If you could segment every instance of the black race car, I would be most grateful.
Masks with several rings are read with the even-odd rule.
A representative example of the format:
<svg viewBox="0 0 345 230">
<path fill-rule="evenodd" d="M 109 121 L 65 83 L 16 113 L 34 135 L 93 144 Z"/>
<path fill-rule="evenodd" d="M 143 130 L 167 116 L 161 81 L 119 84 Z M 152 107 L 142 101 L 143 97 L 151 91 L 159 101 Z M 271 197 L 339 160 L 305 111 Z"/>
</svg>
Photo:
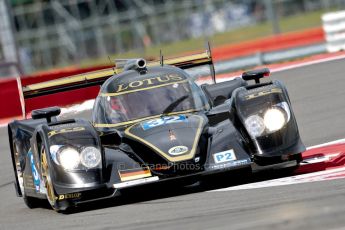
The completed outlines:
<svg viewBox="0 0 345 230">
<path fill-rule="evenodd" d="M 42 199 L 47 199 L 54 210 L 62 211 L 82 203 L 115 197 L 125 188 L 172 180 L 186 181 L 190 178 L 198 179 L 205 175 L 217 177 L 220 173 L 239 169 L 282 168 L 297 167 L 301 159 L 301 154 L 305 149 L 300 139 L 298 129 L 286 88 L 278 81 L 267 81 L 261 84 L 259 79 L 269 74 L 269 69 L 256 70 L 243 73 L 242 77 L 220 83 L 197 85 L 193 73 L 199 73 L 198 69 L 209 65 L 211 71 L 210 75 L 215 83 L 213 63 L 209 52 L 200 54 L 148 63 L 144 59 L 124 60 L 117 63 L 116 68 L 107 69 L 62 79 L 21 87 L 23 107 L 23 114 L 26 114 L 24 100 L 31 98 L 91 86 L 102 85 L 94 104 L 92 122 L 84 119 L 59 119 L 60 109 L 57 107 L 45 108 L 32 111 L 32 119 L 16 120 L 8 125 L 9 140 L 15 178 L 15 187 L 18 196 L 22 196 L 28 207 L 36 207 Z"/>
</svg>

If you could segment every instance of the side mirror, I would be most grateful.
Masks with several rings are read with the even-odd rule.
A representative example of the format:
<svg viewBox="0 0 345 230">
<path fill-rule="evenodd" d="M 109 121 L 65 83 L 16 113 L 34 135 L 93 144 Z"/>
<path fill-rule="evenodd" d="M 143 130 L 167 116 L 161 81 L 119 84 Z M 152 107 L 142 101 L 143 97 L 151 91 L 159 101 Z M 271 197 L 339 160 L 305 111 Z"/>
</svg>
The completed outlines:
<svg viewBox="0 0 345 230">
<path fill-rule="evenodd" d="M 117 146 L 121 144 L 122 140 L 121 136 L 120 135 L 117 131 L 110 131 L 112 132 L 104 133 L 100 133 L 100 137 L 102 145 L 114 146 L 115 145 Z"/>
<path fill-rule="evenodd" d="M 269 76 L 270 74 L 270 70 L 267 68 L 262 68 L 264 69 L 253 70 L 242 73 L 242 79 L 246 81 L 253 80 L 255 80 L 255 83 L 260 83 L 260 78 L 263 78 L 265 76 Z"/>
<path fill-rule="evenodd" d="M 61 113 L 61 109 L 58 107 L 48 107 L 50 108 L 46 108 L 35 110 L 33 110 L 31 114 L 33 119 L 40 119 L 45 118 L 49 124 L 50 122 L 51 124 L 51 118 L 57 116 Z"/>
</svg>

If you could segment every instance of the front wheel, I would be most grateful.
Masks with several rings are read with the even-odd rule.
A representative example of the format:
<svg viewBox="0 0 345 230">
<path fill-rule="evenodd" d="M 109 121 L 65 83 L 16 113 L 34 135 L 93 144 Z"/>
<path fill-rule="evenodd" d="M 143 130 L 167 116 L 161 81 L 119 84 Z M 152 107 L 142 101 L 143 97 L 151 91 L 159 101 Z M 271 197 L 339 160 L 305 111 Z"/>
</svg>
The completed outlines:
<svg viewBox="0 0 345 230">
<path fill-rule="evenodd" d="M 40 199 L 32 197 L 26 195 L 26 193 L 24 185 L 24 179 L 22 168 L 23 163 L 24 165 L 24 160 L 23 156 L 19 153 L 17 145 L 13 143 L 13 154 L 15 166 L 15 177 L 16 181 L 13 183 L 17 183 L 15 185 L 16 189 L 19 189 L 21 195 L 22 195 L 24 202 L 27 207 L 31 209 L 39 207 L 42 205 L 42 201 Z"/>
<path fill-rule="evenodd" d="M 48 161 L 48 157 L 47 155 L 45 146 L 42 144 L 40 151 L 41 155 L 41 161 L 42 179 L 46 189 L 46 196 L 48 201 L 52 208 L 56 211 L 58 211 L 57 200 L 57 198 L 53 184 L 51 179 L 49 166 Z"/>
<path fill-rule="evenodd" d="M 42 201 L 45 201 L 37 198 L 36 198 L 28 196 L 25 194 L 25 190 L 23 194 L 23 199 L 26 206 L 31 209 L 42 207 L 43 205 Z"/>
</svg>

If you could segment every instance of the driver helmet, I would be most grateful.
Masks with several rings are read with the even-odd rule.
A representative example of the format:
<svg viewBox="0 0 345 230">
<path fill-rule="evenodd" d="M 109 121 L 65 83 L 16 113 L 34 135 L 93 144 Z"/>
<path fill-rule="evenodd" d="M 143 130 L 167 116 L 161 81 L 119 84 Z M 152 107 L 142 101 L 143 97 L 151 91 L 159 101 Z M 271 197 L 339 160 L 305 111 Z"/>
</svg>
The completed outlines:
<svg viewBox="0 0 345 230">
<path fill-rule="evenodd" d="M 110 118 L 111 122 L 111 123 L 115 123 L 122 122 L 126 120 L 126 116 L 127 112 L 125 108 L 123 107 L 120 99 L 116 97 L 109 97 L 108 100 L 108 117 Z"/>
</svg>

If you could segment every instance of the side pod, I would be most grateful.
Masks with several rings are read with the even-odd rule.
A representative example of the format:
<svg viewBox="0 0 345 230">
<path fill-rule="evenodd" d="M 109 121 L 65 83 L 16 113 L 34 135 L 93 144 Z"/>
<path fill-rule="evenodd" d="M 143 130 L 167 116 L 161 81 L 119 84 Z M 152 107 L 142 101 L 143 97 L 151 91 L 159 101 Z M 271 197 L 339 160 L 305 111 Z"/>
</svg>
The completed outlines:
<svg viewBox="0 0 345 230">
<path fill-rule="evenodd" d="M 239 88 L 234 91 L 233 96 L 233 102 L 232 107 L 239 122 L 238 127 L 242 132 L 251 147 L 252 154 L 260 158 L 271 157 L 280 157 L 286 155 L 295 155 L 305 151 L 305 147 L 302 143 L 299 133 L 297 123 L 291 105 L 287 91 L 285 87 L 281 82 L 275 80 L 268 83 L 263 83 Z"/>
</svg>

